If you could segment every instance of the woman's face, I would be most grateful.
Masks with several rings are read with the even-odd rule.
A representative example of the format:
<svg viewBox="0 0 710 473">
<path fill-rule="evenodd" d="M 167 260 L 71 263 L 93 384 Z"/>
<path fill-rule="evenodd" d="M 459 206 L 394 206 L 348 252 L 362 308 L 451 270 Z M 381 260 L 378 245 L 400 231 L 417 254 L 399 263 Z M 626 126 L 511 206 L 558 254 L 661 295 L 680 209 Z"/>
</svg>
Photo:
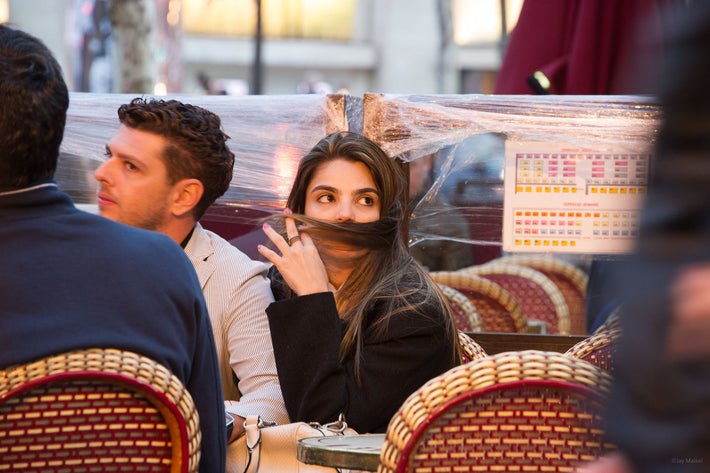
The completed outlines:
<svg viewBox="0 0 710 473">
<path fill-rule="evenodd" d="M 305 208 L 305 215 L 311 217 L 327 221 L 364 223 L 379 220 L 381 208 L 380 197 L 368 168 L 363 163 L 337 158 L 320 165 L 315 171 L 306 191 Z"/>
</svg>

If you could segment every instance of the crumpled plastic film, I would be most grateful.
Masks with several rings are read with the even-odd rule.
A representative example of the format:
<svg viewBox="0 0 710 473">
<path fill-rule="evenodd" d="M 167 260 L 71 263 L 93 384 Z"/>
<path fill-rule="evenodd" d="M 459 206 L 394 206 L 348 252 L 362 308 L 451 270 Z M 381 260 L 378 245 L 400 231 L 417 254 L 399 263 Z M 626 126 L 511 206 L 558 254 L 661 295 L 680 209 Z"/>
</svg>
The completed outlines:
<svg viewBox="0 0 710 473">
<path fill-rule="evenodd" d="M 556 143 L 575 148 L 606 148 L 611 146 L 629 153 L 650 152 L 661 118 L 659 108 L 651 97 L 637 96 L 409 95 L 367 94 L 364 98 L 364 134 L 380 144 L 387 153 L 410 163 L 411 186 L 415 186 L 417 161 L 429 159 L 427 181 L 417 193 L 411 206 L 410 245 L 413 254 L 432 270 L 451 270 L 488 261 L 501 253 L 503 208 L 505 146 L 506 140 Z"/>
<path fill-rule="evenodd" d="M 435 152 L 444 147 L 457 144 L 470 136 L 487 133 L 503 134 L 507 139 L 549 142 L 563 142 L 576 146 L 603 146 L 611 143 L 632 152 L 643 152 L 655 137 L 656 129 L 660 123 L 660 111 L 652 98 L 645 96 L 567 96 L 499 95 L 403 95 L 367 94 L 364 99 L 364 133 L 382 146 L 389 155 L 404 156 L 407 161 Z"/>
<path fill-rule="evenodd" d="M 345 114 L 346 96 L 339 95 L 232 96 L 172 95 L 158 98 L 175 99 L 203 107 L 220 116 L 225 133 L 230 136 L 229 145 L 236 157 L 233 178 L 229 190 L 217 202 L 222 205 L 248 207 L 272 211 L 282 209 L 300 158 L 327 133 L 347 129 L 348 125 Z M 120 127 L 116 110 L 121 104 L 130 102 L 137 95 L 72 93 L 60 159 L 56 176 L 61 188 L 72 196 L 77 203 L 96 203 L 96 187 L 92 172 L 104 161 L 105 146 Z"/>
<path fill-rule="evenodd" d="M 207 108 L 220 116 L 236 160 L 231 188 L 207 211 L 202 224 L 216 231 L 253 257 L 257 257 L 254 239 L 242 240 L 248 234 L 263 236 L 258 228 L 259 218 L 283 209 L 300 158 L 319 140 L 332 131 L 349 130 L 361 132 L 381 145 L 391 157 L 403 160 L 410 169 L 411 195 L 410 245 L 413 253 L 429 270 L 450 270 L 490 260 L 501 253 L 502 235 L 504 151 L 506 140 L 562 143 L 576 148 L 614 146 L 632 153 L 649 152 L 660 123 L 660 111 L 652 97 L 639 96 L 407 95 L 367 94 L 362 98 L 345 95 L 234 96 L 176 95 L 167 96 Z M 65 134 L 56 176 L 60 186 L 79 204 L 96 204 L 96 185 L 92 172 L 103 162 L 105 146 L 118 129 L 117 106 L 130 101 L 136 95 L 72 93 Z"/>
<path fill-rule="evenodd" d="M 262 218 L 283 209 L 299 162 L 302 156 L 327 134 L 353 127 L 361 129 L 361 99 L 338 94 L 328 95 L 243 96 L 172 95 L 158 99 L 173 99 L 203 107 L 219 115 L 225 132 L 230 138 L 227 144 L 236 155 L 233 177 L 228 191 L 209 208 L 200 221 L 204 227 L 216 232 L 254 259 L 263 259 L 255 247 L 266 240 L 260 226 Z M 117 114 L 118 106 L 131 101 L 136 95 L 118 94 L 71 93 L 67 121 L 56 177 L 60 188 L 66 192 L 85 210 L 97 211 L 96 182 L 93 176 L 94 170 L 104 161 L 105 147 L 120 126 Z"/>
</svg>

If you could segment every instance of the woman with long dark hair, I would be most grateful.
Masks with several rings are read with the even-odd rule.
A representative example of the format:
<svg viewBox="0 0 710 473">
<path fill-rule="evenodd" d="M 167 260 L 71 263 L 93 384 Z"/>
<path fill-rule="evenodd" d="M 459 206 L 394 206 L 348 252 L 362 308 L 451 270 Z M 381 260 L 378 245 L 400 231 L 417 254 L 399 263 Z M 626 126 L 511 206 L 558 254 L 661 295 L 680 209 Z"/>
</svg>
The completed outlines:
<svg viewBox="0 0 710 473">
<path fill-rule="evenodd" d="M 378 145 L 361 135 L 349 132 L 338 132 L 325 137 L 302 159 L 283 216 L 286 231 L 283 236 L 267 223 L 263 227 L 276 249 L 259 246 L 259 252 L 273 263 L 272 286 L 276 300 L 267 309 L 280 382 L 291 421 L 334 422 L 342 412 L 349 425 L 359 432 L 384 432 L 392 416 L 407 397 L 425 382 L 459 363 L 457 332 L 449 309 L 437 286 L 409 254 L 402 228 L 406 229 L 407 218 L 402 205 L 406 198 L 406 174 Z"/>
</svg>

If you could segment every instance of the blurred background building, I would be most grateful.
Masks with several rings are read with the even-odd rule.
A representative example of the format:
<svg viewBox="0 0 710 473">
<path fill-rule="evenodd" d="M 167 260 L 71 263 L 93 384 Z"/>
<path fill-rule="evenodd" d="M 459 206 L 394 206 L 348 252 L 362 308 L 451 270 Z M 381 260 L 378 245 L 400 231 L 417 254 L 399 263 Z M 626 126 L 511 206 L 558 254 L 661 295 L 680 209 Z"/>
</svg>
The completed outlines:
<svg viewBox="0 0 710 473">
<path fill-rule="evenodd" d="M 367 92 L 433 94 L 492 93 L 508 35 L 516 22 L 523 0 L 0 0 L 0 22 L 6 21 L 43 39 L 61 61 L 72 91 L 150 93 L 278 94 L 343 92 L 359 96 Z"/>
</svg>

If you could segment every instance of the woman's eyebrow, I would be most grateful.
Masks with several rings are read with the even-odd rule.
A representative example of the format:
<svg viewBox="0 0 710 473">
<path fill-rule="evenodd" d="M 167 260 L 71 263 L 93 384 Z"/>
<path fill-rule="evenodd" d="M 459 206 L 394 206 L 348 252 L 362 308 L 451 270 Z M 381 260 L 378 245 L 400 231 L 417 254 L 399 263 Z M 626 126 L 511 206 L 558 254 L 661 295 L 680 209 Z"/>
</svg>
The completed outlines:
<svg viewBox="0 0 710 473">
<path fill-rule="evenodd" d="M 339 190 L 334 187 L 326 185 L 317 185 L 309 192 L 312 193 L 322 191 L 327 191 L 336 194 L 340 194 Z M 379 196 L 379 192 L 375 188 L 367 187 L 365 188 L 357 189 L 352 192 L 352 195 L 358 195 L 368 193 L 373 193 Z"/>
<path fill-rule="evenodd" d="M 369 193 L 374 193 L 378 195 L 379 195 L 379 192 L 374 188 L 366 187 L 368 188 L 357 189 L 354 193 L 358 194 Z"/>
<path fill-rule="evenodd" d="M 337 193 L 337 189 L 331 186 L 325 185 L 317 185 L 311 190 L 311 194 L 317 191 L 324 191 L 322 190 L 328 191 L 333 193 Z"/>
</svg>

